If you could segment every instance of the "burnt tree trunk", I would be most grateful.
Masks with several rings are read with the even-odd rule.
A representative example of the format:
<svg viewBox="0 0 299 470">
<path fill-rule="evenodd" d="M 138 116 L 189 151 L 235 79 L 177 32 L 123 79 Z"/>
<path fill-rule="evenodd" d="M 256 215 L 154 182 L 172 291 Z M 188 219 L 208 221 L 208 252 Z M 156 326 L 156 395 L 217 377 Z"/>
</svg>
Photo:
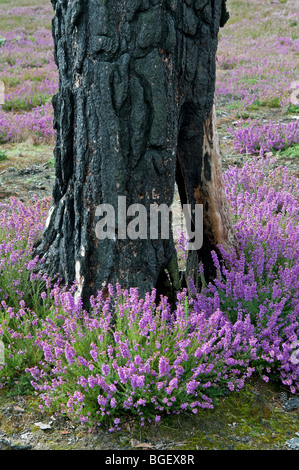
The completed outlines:
<svg viewBox="0 0 299 470">
<path fill-rule="evenodd" d="M 151 204 L 172 206 L 175 182 L 177 181 L 182 204 L 204 204 L 204 243 L 202 249 L 190 255 L 190 274 L 202 259 L 208 274 L 212 266 L 210 252 L 220 243 L 229 249 L 236 244 L 222 182 L 217 139 L 214 96 L 217 40 L 219 28 L 226 20 L 225 0 L 51 0 L 55 11 L 53 30 L 56 63 L 59 69 L 60 83 L 59 93 L 53 98 L 54 114 L 54 125 L 57 131 L 55 154 L 56 177 L 53 192 L 53 202 L 37 252 L 45 258 L 44 270 L 51 275 L 59 273 L 68 284 L 77 280 L 79 293 L 86 304 L 90 296 L 111 283 L 119 282 L 123 287 L 138 286 L 141 295 L 164 282 L 163 274 L 167 268 L 173 288 L 178 288 L 174 242 L 172 235 L 167 239 L 122 239 L 119 234 L 118 196 L 125 196 L 127 207 L 135 203 L 142 204 L 149 210 Z M 116 217 L 116 239 L 99 240 L 96 234 L 97 215 L 96 208 L 103 203 L 114 206 Z"/>
</svg>

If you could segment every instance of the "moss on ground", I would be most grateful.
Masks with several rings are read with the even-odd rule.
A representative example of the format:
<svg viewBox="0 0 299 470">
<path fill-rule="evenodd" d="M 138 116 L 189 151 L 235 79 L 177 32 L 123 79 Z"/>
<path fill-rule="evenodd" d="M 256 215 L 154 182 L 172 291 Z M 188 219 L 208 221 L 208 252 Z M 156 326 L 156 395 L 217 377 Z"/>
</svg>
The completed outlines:
<svg viewBox="0 0 299 470">
<path fill-rule="evenodd" d="M 202 409 L 194 416 L 187 415 L 171 416 L 162 422 L 159 428 L 149 427 L 140 434 L 143 442 L 150 442 L 154 439 L 167 439 L 173 442 L 173 449 L 188 450 L 227 450 L 231 449 L 240 450 L 261 450 L 286 449 L 285 442 L 292 437 L 299 431 L 299 411 L 285 412 L 279 398 L 279 388 L 273 385 L 265 384 L 258 381 L 247 384 L 241 391 L 231 393 L 227 396 L 219 399 L 213 410 Z M 137 432 L 135 438 L 141 440 Z"/>
<path fill-rule="evenodd" d="M 276 154 L 281 158 L 298 158 L 299 160 L 299 143 L 298 143 L 294 145 L 293 145 L 282 151 Z"/>
</svg>

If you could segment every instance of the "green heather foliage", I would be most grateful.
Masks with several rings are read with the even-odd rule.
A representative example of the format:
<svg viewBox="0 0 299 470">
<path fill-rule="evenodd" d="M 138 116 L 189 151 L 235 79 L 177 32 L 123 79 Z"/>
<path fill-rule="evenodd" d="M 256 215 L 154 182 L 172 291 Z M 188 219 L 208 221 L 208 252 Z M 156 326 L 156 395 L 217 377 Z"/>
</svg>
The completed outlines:
<svg viewBox="0 0 299 470">
<path fill-rule="evenodd" d="M 0 150 L 0 162 L 3 161 L 7 160 L 7 155 L 4 151 Z"/>
</svg>

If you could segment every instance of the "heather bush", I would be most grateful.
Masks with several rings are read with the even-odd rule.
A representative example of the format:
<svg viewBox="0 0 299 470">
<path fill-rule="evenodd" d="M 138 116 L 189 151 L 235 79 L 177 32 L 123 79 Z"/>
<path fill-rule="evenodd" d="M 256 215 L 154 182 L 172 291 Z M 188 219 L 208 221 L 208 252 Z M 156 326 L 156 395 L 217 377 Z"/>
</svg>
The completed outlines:
<svg viewBox="0 0 299 470">
<path fill-rule="evenodd" d="M 30 136 L 37 137 L 47 142 L 53 142 L 55 134 L 53 127 L 53 110 L 50 102 L 52 97 L 58 90 L 58 71 L 54 62 L 53 47 L 53 41 L 50 29 L 39 27 L 39 23 L 42 15 L 42 23 L 47 22 L 50 27 L 52 11 L 51 4 L 39 5 L 39 9 L 28 7 L 9 8 L 6 13 L 8 16 L 14 12 L 14 20 L 26 18 L 26 11 L 31 20 L 36 20 L 36 30 L 28 32 L 29 27 L 27 23 L 27 30 L 23 28 L 10 31 L 1 31 L 1 35 L 5 40 L 1 48 L 0 63 L 0 75 L 5 87 L 5 102 L 0 108 L 0 142 L 19 142 L 25 140 Z"/>
<path fill-rule="evenodd" d="M 228 129 L 234 138 L 234 148 L 241 153 L 259 154 L 272 151 L 283 150 L 299 142 L 299 128 L 298 121 L 284 123 L 266 122 L 266 123 L 261 120 L 240 120 L 234 127 Z"/>
<path fill-rule="evenodd" d="M 213 283 L 206 285 L 200 272 L 204 285 L 202 292 L 196 296 L 195 310 L 199 311 L 204 310 L 210 315 L 218 308 L 225 312 L 233 323 L 250 315 L 251 322 L 254 326 L 260 358 L 256 366 L 263 374 L 266 381 L 270 375 L 280 380 L 294 392 L 299 387 L 299 367 L 290 360 L 292 352 L 292 342 L 298 338 L 299 332 L 299 210 L 299 186 L 298 179 L 290 176 L 286 168 L 271 168 L 275 160 L 257 159 L 246 163 L 242 169 L 231 168 L 224 175 L 227 195 L 232 208 L 236 231 L 240 243 L 239 253 L 228 254 L 220 247 L 223 259 L 221 263 L 214 253 L 214 263 L 217 270 L 217 276 Z"/>
<path fill-rule="evenodd" d="M 114 293 L 113 287 L 109 286 L 110 296 L 104 300 L 102 292 L 97 299 L 92 299 L 92 311 L 88 314 L 81 310 L 80 304 L 75 304 L 73 298 L 67 293 L 55 296 L 56 320 L 48 318 L 43 322 L 43 330 L 37 332 L 37 343 L 44 353 L 43 367 L 29 369 L 33 377 L 32 385 L 42 394 L 45 407 L 50 407 L 77 417 L 83 422 L 95 423 L 108 422 L 112 430 L 119 429 L 121 424 L 129 416 L 138 416 L 142 425 L 148 421 L 158 421 L 162 415 L 172 413 L 179 414 L 183 409 L 195 413 L 201 408 L 212 408 L 213 397 L 222 393 L 227 385 L 231 390 L 243 387 L 245 378 L 251 375 L 250 358 L 255 356 L 253 330 L 249 318 L 232 325 L 223 313 L 218 310 L 207 318 L 205 314 L 194 315 L 185 292 L 178 294 L 177 309 L 172 313 L 166 299 L 162 298 L 158 308 L 155 303 L 156 292 L 147 295 L 144 300 L 138 298 L 138 290 L 123 291 L 117 285 Z"/>
<path fill-rule="evenodd" d="M 4 112 L 0 105 L 0 142 L 20 142 L 26 140 L 29 136 L 33 136 L 36 138 L 41 138 L 45 141 L 49 141 L 50 142 L 54 140 L 56 133 L 53 127 L 53 110 L 51 102 L 47 102 L 45 105 L 36 107 L 29 113 L 25 113 L 23 112 L 16 114 L 12 112 Z"/>
<path fill-rule="evenodd" d="M 0 367 L 0 375 L 6 380 L 11 376 L 16 376 L 24 374 L 25 367 L 38 363 L 41 358 L 40 350 L 34 345 L 36 326 L 41 318 L 47 313 L 46 303 L 41 301 L 41 289 L 48 288 L 51 283 L 49 279 L 38 274 L 34 274 L 34 270 L 38 262 L 38 258 L 34 256 L 33 242 L 41 231 L 48 206 L 48 201 L 36 201 L 29 207 L 11 197 L 10 207 L 0 203 L 0 336 L 6 347 L 6 364 Z"/>
<path fill-rule="evenodd" d="M 287 169 L 274 167 L 274 161 L 256 157 L 241 169 L 231 168 L 224 173 L 225 188 L 230 202 L 240 248 L 238 254 L 228 254 L 220 247 L 223 257 L 222 261 L 213 255 L 217 273 L 215 280 L 190 296 L 184 291 L 178 293 L 176 309 L 172 309 L 164 296 L 156 303 L 156 291 L 149 293 L 141 300 L 136 289 L 124 291 L 117 285 L 108 287 L 109 295 L 99 292 L 97 298 L 92 298 L 90 311 L 83 310 L 80 299 L 75 296 L 75 285 L 70 289 L 35 273 L 34 268 L 39 261 L 34 258 L 33 241 L 41 231 L 48 204 L 35 202 L 29 209 L 13 199 L 10 208 L 3 205 L 0 220 L 1 233 L 0 292 L 0 339 L 4 340 L 6 364 L 1 367 L 2 384 L 8 381 L 8 377 L 26 377 L 41 398 L 41 409 L 65 413 L 83 423 L 108 426 L 111 431 L 118 430 L 129 417 L 134 417 L 143 425 L 148 422 L 159 421 L 164 415 L 186 411 L 196 413 L 199 408 L 213 407 L 215 397 L 232 390 L 239 390 L 253 373 L 261 375 L 265 381 L 278 380 L 293 393 L 298 390 L 299 365 L 291 361 L 292 344 L 298 337 L 299 289 L 298 208 L 298 179 L 289 175 Z M 177 248 L 183 253 L 187 246 L 182 236 Z M 198 273 L 203 278 L 202 269 Z"/>
</svg>

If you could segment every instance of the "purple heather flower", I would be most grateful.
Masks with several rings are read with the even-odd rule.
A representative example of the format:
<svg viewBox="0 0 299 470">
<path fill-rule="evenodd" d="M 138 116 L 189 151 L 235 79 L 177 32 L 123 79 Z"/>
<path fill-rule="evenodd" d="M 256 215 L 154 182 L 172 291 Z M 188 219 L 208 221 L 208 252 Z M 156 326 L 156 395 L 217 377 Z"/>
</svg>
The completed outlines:
<svg viewBox="0 0 299 470">
<path fill-rule="evenodd" d="M 78 381 L 77 383 L 83 387 L 84 388 L 86 387 L 88 382 L 87 383 L 87 379 L 83 376 L 81 376 Z"/>
<path fill-rule="evenodd" d="M 111 408 L 115 408 L 117 405 L 117 400 L 114 398 L 113 397 L 110 401 L 110 404 Z"/>
<path fill-rule="evenodd" d="M 74 392 L 73 398 L 80 402 L 84 401 L 85 397 L 85 395 L 84 395 L 79 391 L 75 391 L 77 392 Z"/>
<path fill-rule="evenodd" d="M 88 384 L 90 388 L 92 388 L 99 383 L 98 382 L 98 381 L 96 377 L 89 375 L 87 381 L 88 379 Z"/>
<path fill-rule="evenodd" d="M 161 356 L 159 360 L 159 375 L 162 376 L 167 375 L 169 372 L 169 359 L 164 357 L 165 356 Z"/>
<path fill-rule="evenodd" d="M 110 368 L 108 364 L 102 364 L 102 373 L 104 376 L 108 376 L 110 371 Z"/>
<path fill-rule="evenodd" d="M 193 394 L 200 384 L 201 383 L 194 380 L 192 380 L 186 384 L 186 390 L 188 394 Z"/>
<path fill-rule="evenodd" d="M 109 358 L 113 357 L 113 348 L 110 344 L 107 348 L 107 353 Z"/>
<path fill-rule="evenodd" d="M 76 353 L 74 349 L 71 345 L 67 344 L 66 344 L 64 349 L 65 353 L 65 356 L 68 362 L 71 364 L 74 362 L 74 358 L 76 355 Z"/>
<path fill-rule="evenodd" d="M 98 394 L 97 400 L 99 405 L 105 407 L 107 404 L 107 400 L 108 402 L 107 398 L 103 397 L 105 396 L 99 395 Z"/>
</svg>

